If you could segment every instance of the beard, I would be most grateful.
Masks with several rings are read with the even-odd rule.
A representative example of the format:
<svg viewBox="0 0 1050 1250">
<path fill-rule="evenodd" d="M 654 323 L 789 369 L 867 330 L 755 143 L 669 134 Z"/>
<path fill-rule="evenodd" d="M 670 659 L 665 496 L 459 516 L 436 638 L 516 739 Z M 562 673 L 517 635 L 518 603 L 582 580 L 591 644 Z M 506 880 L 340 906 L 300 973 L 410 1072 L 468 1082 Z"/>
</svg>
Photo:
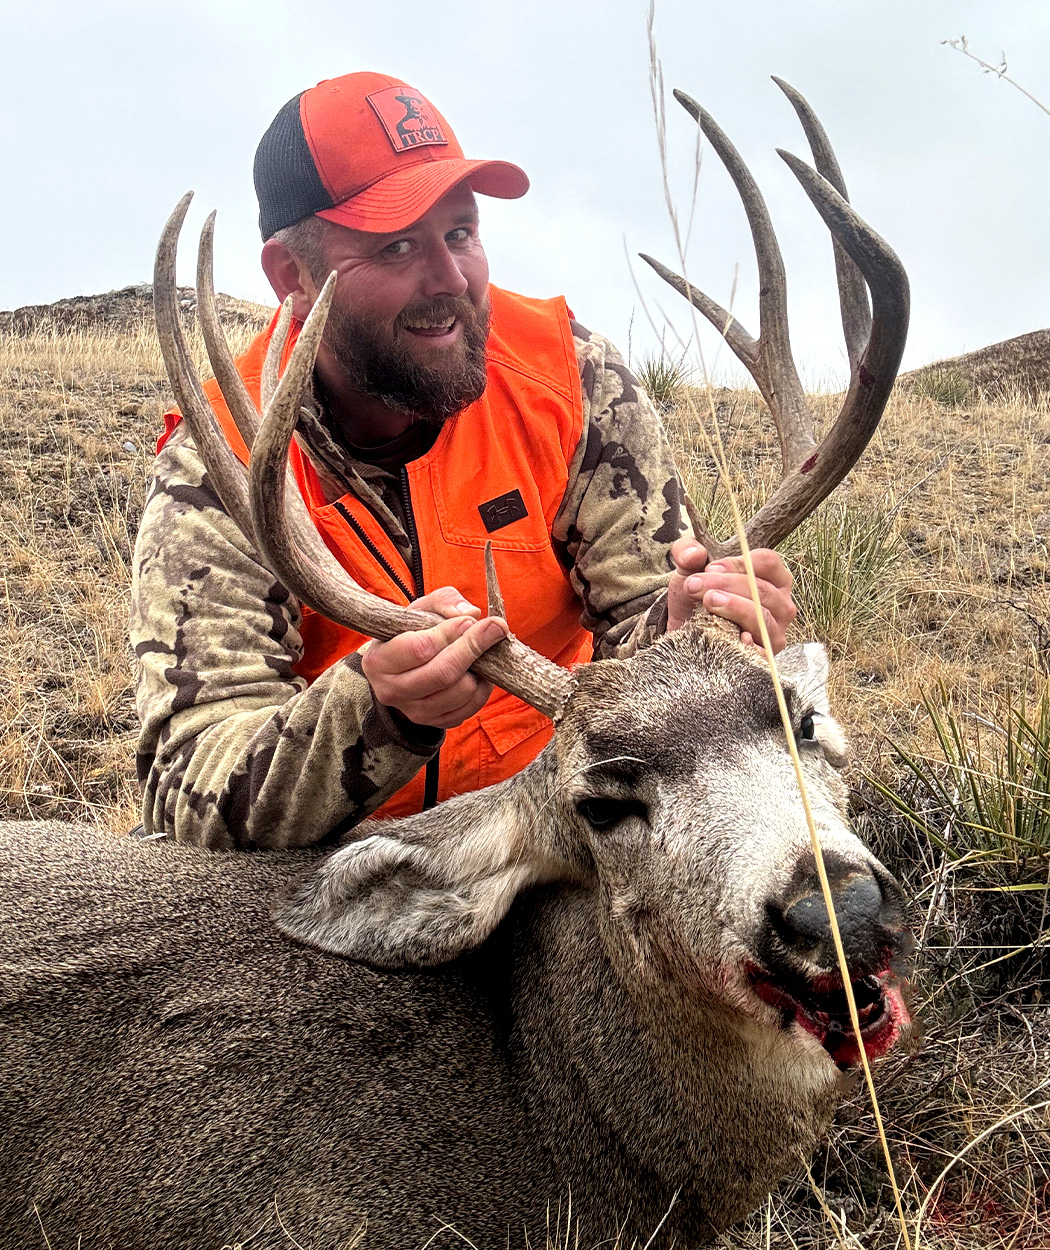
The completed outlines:
<svg viewBox="0 0 1050 1250">
<path fill-rule="evenodd" d="M 486 347 L 489 325 L 490 306 L 488 296 L 477 309 L 467 297 L 440 296 L 415 303 L 398 314 L 391 333 L 387 326 L 371 318 L 356 315 L 333 304 L 325 326 L 324 339 L 347 384 L 360 394 L 379 401 L 396 413 L 413 416 L 424 423 L 440 425 L 481 397 L 486 387 Z M 454 359 L 433 367 L 418 360 L 405 340 L 407 324 L 427 320 L 440 321 L 453 316 L 462 326 L 462 349 Z"/>
</svg>

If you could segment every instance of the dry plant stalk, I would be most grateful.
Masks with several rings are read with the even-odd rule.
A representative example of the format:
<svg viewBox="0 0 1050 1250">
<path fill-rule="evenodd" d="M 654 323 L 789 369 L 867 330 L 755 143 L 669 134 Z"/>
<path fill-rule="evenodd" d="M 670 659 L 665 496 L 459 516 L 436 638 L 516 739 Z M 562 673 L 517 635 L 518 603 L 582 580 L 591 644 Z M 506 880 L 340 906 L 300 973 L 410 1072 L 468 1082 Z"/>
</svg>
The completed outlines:
<svg viewBox="0 0 1050 1250">
<path fill-rule="evenodd" d="M 969 50 L 968 38 L 964 35 L 957 38 L 946 39 L 941 41 L 942 45 L 948 46 L 958 51 L 981 67 L 984 72 L 989 73 L 1007 82 L 1027 98 L 1046 114 L 1050 115 L 1050 109 L 1022 85 L 1008 74 L 1008 68 L 1005 53 L 1001 55 L 999 63 L 995 65 L 990 64 Z"/>
<path fill-rule="evenodd" d="M 713 323 L 754 377 L 777 423 L 784 473 L 783 482 L 746 525 L 728 473 L 712 390 L 708 384 L 708 408 L 713 436 L 700 424 L 731 506 L 734 534 L 743 562 L 805 815 L 848 1008 L 882 1148 L 905 1250 L 911 1250 L 908 1228 L 868 1058 L 831 889 L 789 711 L 780 680 L 751 557 L 751 542 L 776 545 L 838 484 L 865 447 L 881 415 L 901 359 L 908 320 L 908 284 L 898 259 L 848 207 L 843 180 L 825 134 L 803 98 L 777 78 L 801 119 L 822 178 L 796 159 L 780 151 L 833 233 L 841 310 L 851 367 L 851 385 L 836 421 L 818 445 L 812 437 L 808 407 L 791 357 L 787 334 L 785 281 L 779 248 L 758 189 L 722 131 L 687 95 L 674 92 L 715 147 L 744 200 L 760 269 L 760 335 L 755 341 L 738 326 L 731 314 L 699 291 L 687 278 L 685 247 L 671 195 L 667 157 L 664 80 L 655 40 L 655 0 L 651 0 L 649 15 L 650 81 L 665 190 L 682 278 L 645 256 L 651 265 Z M 714 544 L 691 507 L 690 518 L 695 533 L 716 559 L 733 551 L 733 543 Z"/>
</svg>

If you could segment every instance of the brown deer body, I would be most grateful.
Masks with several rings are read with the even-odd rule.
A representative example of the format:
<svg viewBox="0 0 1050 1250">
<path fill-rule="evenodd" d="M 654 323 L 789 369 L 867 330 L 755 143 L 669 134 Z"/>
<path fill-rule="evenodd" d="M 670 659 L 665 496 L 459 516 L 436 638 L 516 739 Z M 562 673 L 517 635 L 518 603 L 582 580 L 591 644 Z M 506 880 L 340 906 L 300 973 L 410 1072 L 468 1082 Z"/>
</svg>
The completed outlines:
<svg viewBox="0 0 1050 1250">
<path fill-rule="evenodd" d="M 628 662 L 607 661 L 584 670 L 554 742 L 521 776 L 412 818 L 362 826 L 355 840 L 331 856 L 217 854 L 45 825 L 3 826 L 0 912 L 3 916 L 0 1219 L 10 1249 L 39 1246 L 41 1224 L 55 1250 L 178 1250 L 238 1245 L 263 1250 L 298 1244 L 337 1250 L 367 1221 L 366 1246 L 420 1247 L 447 1222 L 481 1248 L 542 1243 L 547 1223 L 578 1226 L 582 1245 L 645 1243 L 666 1215 L 656 1246 L 695 1246 L 749 1210 L 825 1131 L 855 1053 L 827 932 L 799 918 L 818 904 L 809 837 L 767 669 L 738 646 L 699 628 L 680 631 Z M 823 712 L 820 650 L 792 649 L 782 663 L 870 1054 L 889 1048 L 906 1017 L 890 968 L 903 943 L 896 886 L 845 825 L 835 726 Z"/>
</svg>

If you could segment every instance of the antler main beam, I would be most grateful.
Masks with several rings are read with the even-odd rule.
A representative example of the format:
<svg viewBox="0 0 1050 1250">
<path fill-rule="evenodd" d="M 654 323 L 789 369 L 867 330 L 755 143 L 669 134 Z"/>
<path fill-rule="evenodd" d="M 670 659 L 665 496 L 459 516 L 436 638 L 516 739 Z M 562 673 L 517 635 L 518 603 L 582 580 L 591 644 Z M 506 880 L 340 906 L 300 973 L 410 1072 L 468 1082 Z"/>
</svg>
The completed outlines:
<svg viewBox="0 0 1050 1250">
<path fill-rule="evenodd" d="M 172 388 L 223 506 L 285 587 L 305 603 L 337 623 L 380 640 L 441 623 L 442 617 L 372 595 L 354 582 L 322 540 L 295 485 L 288 464 L 288 454 L 306 388 L 310 381 L 337 275 L 331 274 L 304 324 L 282 375 L 279 367 L 290 324 L 290 307 L 283 311 L 263 368 L 262 392 L 264 412 L 259 414 L 237 370 L 217 319 L 212 271 L 213 214 L 205 224 L 198 259 L 198 307 L 202 332 L 219 387 L 251 456 L 247 470 L 230 447 L 194 370 L 178 313 L 175 268 L 178 239 L 192 195 L 188 193 L 176 207 L 162 233 L 155 263 L 154 306 L 161 348 Z M 557 721 L 575 685 L 574 675 L 510 636 L 487 651 L 472 667 L 474 671 Z M 494 568 L 489 574 L 491 600 Z"/>
<path fill-rule="evenodd" d="M 641 256 L 712 323 L 753 377 L 772 414 L 779 435 L 783 472 L 781 484 L 745 527 L 749 546 L 776 546 L 808 516 L 844 478 L 867 445 L 885 409 L 903 354 L 909 318 L 909 285 L 903 266 L 891 247 L 851 209 L 839 165 L 824 129 L 803 96 L 782 80 L 774 79 L 793 105 L 806 134 L 817 170 L 778 148 L 829 229 L 833 239 L 841 315 L 851 372 L 850 386 L 835 423 L 819 443 L 814 440 L 812 418 L 791 354 L 788 330 L 785 271 L 779 246 L 761 193 L 738 152 L 712 118 L 684 92 L 675 90 L 674 96 L 693 117 L 727 169 L 743 201 L 755 246 L 759 273 L 759 338 L 753 339 L 726 309 L 652 257 Z M 740 551 L 737 536 L 721 542 L 706 533 L 699 533 L 713 560 Z"/>
</svg>

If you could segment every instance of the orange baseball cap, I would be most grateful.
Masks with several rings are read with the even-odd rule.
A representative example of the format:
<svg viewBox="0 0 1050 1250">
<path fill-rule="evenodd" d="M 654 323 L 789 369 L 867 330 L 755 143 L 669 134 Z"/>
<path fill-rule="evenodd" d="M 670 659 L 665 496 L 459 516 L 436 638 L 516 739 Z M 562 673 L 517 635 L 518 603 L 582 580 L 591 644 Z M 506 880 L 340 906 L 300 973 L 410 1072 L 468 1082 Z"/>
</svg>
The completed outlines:
<svg viewBox="0 0 1050 1250">
<path fill-rule="evenodd" d="M 376 233 L 396 232 L 417 220 L 446 192 L 466 178 L 476 192 L 510 200 L 525 195 L 530 181 L 518 166 L 501 160 L 467 160 L 444 116 L 421 94 L 400 79 L 368 71 L 326 80 L 290 100 L 275 117 L 256 150 L 254 180 L 260 207 L 260 228 L 264 241 L 282 228 L 314 214 L 344 226 Z"/>
</svg>

